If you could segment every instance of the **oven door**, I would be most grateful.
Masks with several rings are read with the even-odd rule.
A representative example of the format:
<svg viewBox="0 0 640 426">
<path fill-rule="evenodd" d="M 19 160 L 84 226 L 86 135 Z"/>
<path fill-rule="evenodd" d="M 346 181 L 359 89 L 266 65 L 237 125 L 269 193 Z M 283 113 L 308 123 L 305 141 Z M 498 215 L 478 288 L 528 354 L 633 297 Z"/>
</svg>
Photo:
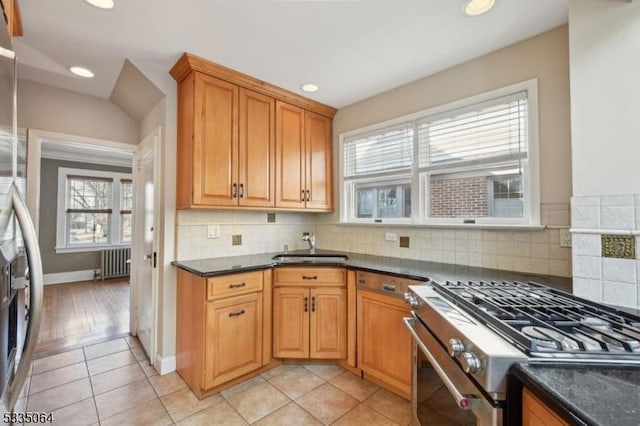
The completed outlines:
<svg viewBox="0 0 640 426">
<path fill-rule="evenodd" d="M 452 421 L 462 425 L 494 426 L 503 424 L 501 408 L 495 406 L 494 402 L 483 395 L 473 381 L 465 374 L 461 368 L 449 355 L 430 332 L 415 318 L 404 318 L 405 325 L 413 337 L 412 402 L 413 423 L 417 425 L 438 425 L 443 423 L 442 415 Z M 443 386 L 453 398 L 453 400 L 436 395 Z"/>
</svg>

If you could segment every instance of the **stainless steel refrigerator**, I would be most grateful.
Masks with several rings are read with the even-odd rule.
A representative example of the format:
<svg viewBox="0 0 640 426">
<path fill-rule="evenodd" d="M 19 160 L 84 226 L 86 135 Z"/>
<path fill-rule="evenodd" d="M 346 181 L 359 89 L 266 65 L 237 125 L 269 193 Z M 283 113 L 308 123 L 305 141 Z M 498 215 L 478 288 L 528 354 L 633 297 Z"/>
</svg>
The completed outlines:
<svg viewBox="0 0 640 426">
<path fill-rule="evenodd" d="M 26 145 L 18 143 L 16 109 L 16 59 L 6 27 L 0 23 L 0 415 L 5 423 L 8 418 L 5 414 L 12 412 L 28 375 L 38 334 L 42 309 L 42 268 L 37 236 L 24 200 L 26 185 Z"/>
</svg>

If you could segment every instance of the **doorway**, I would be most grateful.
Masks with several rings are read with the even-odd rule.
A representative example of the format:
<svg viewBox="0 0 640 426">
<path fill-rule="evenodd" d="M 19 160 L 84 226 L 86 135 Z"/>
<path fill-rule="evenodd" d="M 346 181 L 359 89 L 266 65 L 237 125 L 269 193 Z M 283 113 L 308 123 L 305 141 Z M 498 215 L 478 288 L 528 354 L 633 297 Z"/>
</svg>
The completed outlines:
<svg viewBox="0 0 640 426">
<path fill-rule="evenodd" d="M 135 231 L 136 201 L 144 197 L 138 193 L 136 162 L 143 144 L 139 146 L 30 129 L 28 133 L 27 192 L 27 203 L 41 241 L 47 233 L 51 233 L 52 221 L 60 228 L 60 209 L 41 204 L 48 196 L 40 192 L 45 180 L 52 178 L 43 174 L 45 165 L 61 161 L 85 162 L 89 164 L 81 169 L 94 169 L 96 184 L 101 180 L 112 181 L 111 195 L 119 204 L 100 209 L 110 216 L 108 227 L 94 217 L 101 212 L 91 212 L 93 216 L 66 218 L 66 239 L 74 238 L 81 243 L 76 247 L 72 244 L 62 248 L 60 232 L 57 233 L 55 244 L 47 242 L 47 246 L 55 246 L 57 252 L 68 259 L 81 253 L 94 259 L 99 256 L 100 246 L 85 252 L 82 243 L 88 240 L 97 244 L 138 247 L 140 233 Z M 50 325 L 48 337 L 44 328 L 41 337 L 43 341 L 42 352 L 50 353 L 93 342 L 97 342 L 125 334 L 137 335 L 138 329 L 138 315 L 141 311 L 137 304 L 138 300 L 152 300 L 151 296 L 139 297 L 138 282 L 134 258 L 136 251 L 131 250 L 131 277 L 101 281 L 98 271 L 105 273 L 94 265 L 77 271 L 48 274 L 45 266 L 45 283 L 63 283 L 45 286 L 45 315 L 58 309 L 57 314 L 43 320 Z M 122 176 L 120 181 L 113 180 L 108 173 L 126 173 L 117 167 L 126 167 L 130 177 Z M 145 145 L 147 150 L 146 156 L 155 152 L 157 142 Z M 59 191 L 57 205 L 66 204 Z M 155 330 L 154 323 L 151 328 L 146 328 L 145 332 L 150 336 Z M 128 190 L 131 194 L 128 207 L 125 195 Z M 88 174 L 83 171 L 75 174 L 74 178 Z M 148 353 L 154 353 L 150 344 Z M 55 336 L 58 341 L 50 340 Z M 152 179 L 156 178 L 152 171 Z"/>
</svg>

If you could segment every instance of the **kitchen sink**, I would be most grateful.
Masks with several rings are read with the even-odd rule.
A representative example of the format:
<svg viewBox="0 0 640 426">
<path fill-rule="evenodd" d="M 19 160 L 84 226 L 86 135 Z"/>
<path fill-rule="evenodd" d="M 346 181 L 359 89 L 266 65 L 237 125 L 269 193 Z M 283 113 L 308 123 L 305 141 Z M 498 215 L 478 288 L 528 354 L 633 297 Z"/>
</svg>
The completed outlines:
<svg viewBox="0 0 640 426">
<path fill-rule="evenodd" d="M 281 263 L 293 263 L 330 264 L 341 263 L 348 260 L 348 256 L 339 254 L 281 254 L 273 257 L 272 259 Z"/>
</svg>

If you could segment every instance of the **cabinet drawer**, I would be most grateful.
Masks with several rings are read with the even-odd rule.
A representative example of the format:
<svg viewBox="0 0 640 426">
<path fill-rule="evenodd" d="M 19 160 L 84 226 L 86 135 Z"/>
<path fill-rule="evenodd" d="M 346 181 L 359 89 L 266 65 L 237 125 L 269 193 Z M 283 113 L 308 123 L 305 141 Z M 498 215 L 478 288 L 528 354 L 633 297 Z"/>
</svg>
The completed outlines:
<svg viewBox="0 0 640 426">
<path fill-rule="evenodd" d="M 342 268 L 314 267 L 284 267 L 282 268 L 275 268 L 275 277 L 274 281 L 276 286 L 315 286 L 319 284 L 323 285 L 338 286 L 346 286 L 346 270 Z"/>
<path fill-rule="evenodd" d="M 207 281 L 207 299 L 210 300 L 236 295 L 245 294 L 263 290 L 263 275 L 262 271 L 252 271 L 254 272 L 241 273 L 209 278 Z"/>
</svg>

